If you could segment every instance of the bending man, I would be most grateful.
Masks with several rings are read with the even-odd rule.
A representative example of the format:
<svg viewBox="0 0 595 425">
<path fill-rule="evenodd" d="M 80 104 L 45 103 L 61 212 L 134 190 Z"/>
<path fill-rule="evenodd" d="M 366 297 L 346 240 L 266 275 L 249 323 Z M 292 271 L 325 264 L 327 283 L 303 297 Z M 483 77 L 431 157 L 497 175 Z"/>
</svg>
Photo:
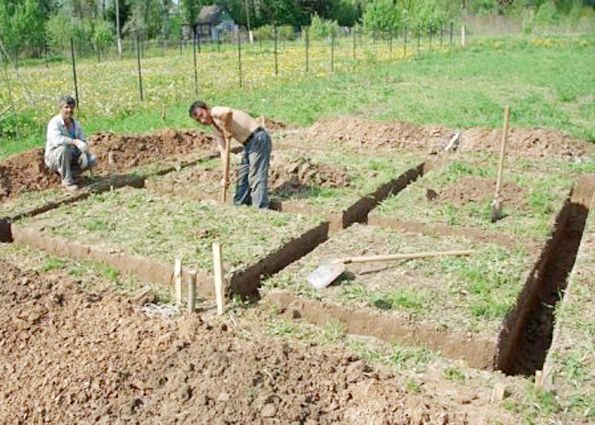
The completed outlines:
<svg viewBox="0 0 595 425">
<path fill-rule="evenodd" d="M 76 180 L 77 174 L 96 165 L 96 158 L 88 150 L 88 145 L 85 140 L 84 135 L 80 126 L 74 119 L 74 111 L 76 107 L 76 101 L 70 96 L 63 96 L 59 101 L 60 113 L 51 119 L 48 125 L 47 129 L 45 153 L 44 157 L 46 165 L 50 170 L 58 172 L 61 178 L 62 184 L 67 190 L 75 191 L 79 189 Z"/>
<path fill-rule="evenodd" d="M 225 138 L 233 138 L 244 146 L 241 163 L 238 170 L 236 190 L 234 198 L 234 205 L 251 205 L 258 208 L 268 208 L 269 203 L 267 189 L 269 167 L 271 151 L 271 138 L 264 128 L 253 118 L 248 114 L 242 111 L 226 107 L 216 106 L 211 108 L 201 101 L 196 101 L 190 107 L 189 114 L 192 119 L 204 125 L 209 125 L 213 127 L 213 134 L 222 158 L 225 152 Z"/>
</svg>

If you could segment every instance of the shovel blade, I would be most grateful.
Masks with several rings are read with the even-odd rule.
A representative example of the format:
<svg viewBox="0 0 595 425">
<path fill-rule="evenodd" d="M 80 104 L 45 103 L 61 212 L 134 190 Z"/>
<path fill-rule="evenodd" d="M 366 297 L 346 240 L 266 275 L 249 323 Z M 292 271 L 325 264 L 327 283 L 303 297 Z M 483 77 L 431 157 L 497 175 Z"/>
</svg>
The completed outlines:
<svg viewBox="0 0 595 425">
<path fill-rule="evenodd" d="M 318 268 L 308 275 L 307 280 L 314 288 L 319 289 L 325 288 L 338 278 L 345 270 L 345 265 L 342 261 L 336 260 L 332 260 L 322 263 Z"/>
</svg>

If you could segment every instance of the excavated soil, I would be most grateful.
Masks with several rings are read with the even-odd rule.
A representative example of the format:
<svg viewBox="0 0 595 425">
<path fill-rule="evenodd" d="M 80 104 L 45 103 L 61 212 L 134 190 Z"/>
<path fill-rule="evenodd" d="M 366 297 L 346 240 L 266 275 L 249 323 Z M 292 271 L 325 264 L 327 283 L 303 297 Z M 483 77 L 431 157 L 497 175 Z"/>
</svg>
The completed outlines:
<svg viewBox="0 0 595 425">
<path fill-rule="evenodd" d="M 456 130 L 437 125 L 420 126 L 404 122 L 383 123 L 349 116 L 320 121 L 299 134 L 300 139 L 304 138 L 316 142 L 322 142 L 334 140 L 366 147 L 385 147 L 408 148 L 435 151 L 443 150 Z M 522 155 L 541 157 L 545 156 L 580 157 L 593 154 L 595 150 L 594 146 L 554 130 L 513 128 L 509 132 L 508 137 L 507 152 Z M 499 151 L 501 139 L 501 129 L 471 128 L 463 131 L 462 140 L 460 146 L 461 150 L 480 150 Z"/>
<path fill-rule="evenodd" d="M 59 185 L 60 179 L 57 174 L 49 171 L 45 165 L 44 160 L 44 153 L 43 149 L 35 149 L 11 157 L 4 161 L 0 162 L 0 202 L 16 196 L 20 193 L 26 191 L 38 191 Z"/>
<path fill-rule="evenodd" d="M 487 178 L 483 178 L 467 176 L 461 178 L 441 192 L 434 191 L 433 189 L 428 189 L 426 193 L 426 197 L 429 201 L 444 204 L 449 203 L 461 207 L 469 203 L 481 203 L 494 198 L 494 194 L 496 183 L 496 179 Z M 518 210 L 526 209 L 527 191 L 513 182 L 503 182 L 501 192 L 501 199 L 506 206 Z"/>
<path fill-rule="evenodd" d="M 91 151 L 98 157 L 98 165 L 95 171 L 99 174 L 110 174 L 118 172 L 125 172 L 136 166 L 150 164 L 168 157 L 185 155 L 202 151 L 209 152 L 213 149 L 210 136 L 200 133 L 168 130 L 158 133 L 139 136 L 125 135 L 117 135 L 109 133 L 100 133 L 90 137 Z M 0 202 L 12 198 L 25 191 L 39 191 L 58 186 L 61 182 L 57 173 L 48 171 L 44 162 L 44 150 L 39 148 L 15 155 L 0 163 Z M 111 151 L 112 162 L 108 163 Z"/>
<path fill-rule="evenodd" d="M 350 185 L 350 178 L 345 169 L 316 163 L 304 156 L 292 160 L 287 164 L 275 164 L 272 168 L 269 174 L 269 183 L 273 192 L 284 193 L 297 193 L 309 187 L 326 188 L 343 188 Z"/>
<path fill-rule="evenodd" d="M 322 164 L 317 164 L 307 157 L 301 156 L 286 162 L 281 163 L 275 160 L 274 155 L 269 171 L 268 183 L 270 190 L 274 193 L 292 194 L 301 192 L 313 187 L 322 188 L 341 188 L 349 186 L 350 182 L 350 178 L 345 169 Z M 196 168 L 190 174 L 184 184 L 193 183 L 218 185 L 222 177 L 220 169 L 207 170 Z"/>
<path fill-rule="evenodd" d="M 115 294 L 82 292 L 77 282 L 63 276 L 43 278 L 34 272 L 24 271 L 2 261 L 2 283 L 0 287 L 0 391 L 0 422 L 19 424 L 58 423 L 151 423 L 250 424 L 254 423 L 289 424 L 457 424 L 478 423 L 471 417 L 477 414 L 461 405 L 446 405 L 428 396 L 407 394 L 396 376 L 390 371 L 376 370 L 352 355 L 333 350 L 286 343 L 260 335 L 252 335 L 248 329 L 196 314 L 175 319 L 146 316 L 137 305 Z"/>
</svg>

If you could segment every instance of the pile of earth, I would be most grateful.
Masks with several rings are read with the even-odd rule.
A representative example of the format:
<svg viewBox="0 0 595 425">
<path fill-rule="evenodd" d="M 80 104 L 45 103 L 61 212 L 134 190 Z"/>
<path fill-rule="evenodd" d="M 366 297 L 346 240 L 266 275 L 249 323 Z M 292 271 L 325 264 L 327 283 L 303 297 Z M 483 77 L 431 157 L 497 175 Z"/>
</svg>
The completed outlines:
<svg viewBox="0 0 595 425">
<path fill-rule="evenodd" d="M 173 157 L 182 158 L 191 153 L 210 152 L 214 150 L 211 137 L 205 133 L 167 130 L 161 132 L 145 135 L 117 135 L 109 133 L 99 133 L 90 137 L 90 149 L 96 156 L 98 160 L 98 165 L 95 170 L 100 175 L 127 172 L 137 166 L 150 164 L 163 159 Z M 39 191 L 59 186 L 60 179 L 58 174 L 47 169 L 44 160 L 44 150 L 40 147 L 10 157 L 0 163 L 0 202 L 14 197 L 23 192 L 32 191 Z"/>
<path fill-rule="evenodd" d="M 0 259 L 3 274 L 0 278 L 0 386 L 0 423 L 28 424 L 39 423 L 157 423 L 243 424 L 254 423 L 289 424 L 470 424 L 468 413 L 448 407 L 429 396 L 407 393 L 394 372 L 381 369 L 377 370 L 352 355 L 336 350 L 285 342 L 258 334 L 238 321 L 194 314 L 171 319 L 160 316 L 147 316 L 139 306 L 127 299 L 109 292 L 86 292 L 68 274 L 45 276 L 18 268 Z"/>
<path fill-rule="evenodd" d="M 342 188 L 350 185 L 350 178 L 345 169 L 317 163 L 306 157 L 301 156 L 284 163 L 278 162 L 274 163 L 269 172 L 269 185 L 272 191 L 280 193 L 297 193 L 311 187 L 324 188 Z"/>
<path fill-rule="evenodd" d="M 437 192 L 430 188 L 427 189 L 426 198 L 430 201 L 442 204 L 451 204 L 457 207 L 461 207 L 471 203 L 477 203 L 481 204 L 492 200 L 495 195 L 496 180 L 492 178 L 487 178 L 470 176 L 466 176 L 459 179 L 443 191 Z M 527 191 L 513 182 L 505 181 L 502 185 L 500 196 L 504 204 L 509 208 L 517 210 L 524 210 L 527 206 Z"/>
<path fill-rule="evenodd" d="M 338 141 L 361 147 L 387 147 L 417 149 L 438 152 L 445 148 L 456 131 L 443 126 L 435 125 L 422 126 L 404 122 L 380 122 L 347 116 L 326 120 L 322 120 L 295 135 L 288 136 L 290 140 L 295 137 L 313 142 Z M 516 128 L 511 128 L 508 135 L 507 152 L 514 154 L 528 156 L 552 156 L 572 158 L 589 156 L 595 152 L 594 146 L 555 130 Z M 460 150 L 486 150 L 498 152 L 500 148 L 501 136 L 501 129 L 478 128 L 463 129 Z"/>
</svg>

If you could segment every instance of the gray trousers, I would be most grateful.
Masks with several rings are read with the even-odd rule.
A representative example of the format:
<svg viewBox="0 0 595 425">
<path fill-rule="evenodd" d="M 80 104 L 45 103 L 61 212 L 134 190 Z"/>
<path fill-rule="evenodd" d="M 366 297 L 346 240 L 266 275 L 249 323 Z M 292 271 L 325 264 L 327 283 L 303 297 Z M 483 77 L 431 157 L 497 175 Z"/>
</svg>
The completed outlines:
<svg viewBox="0 0 595 425">
<path fill-rule="evenodd" d="M 91 154 L 87 154 L 88 161 L 88 165 L 84 168 L 80 166 L 81 152 L 76 146 L 65 145 L 67 146 L 61 146 L 51 151 L 45 159 L 47 167 L 51 170 L 59 172 L 63 184 L 68 185 L 75 184 L 75 178 L 76 173 L 81 172 L 96 165 L 96 158 Z"/>
<path fill-rule="evenodd" d="M 269 204 L 267 189 L 268 179 L 268 173 L 271 151 L 271 139 L 267 132 L 263 129 L 257 132 L 245 143 L 241 163 L 238 169 L 237 184 L 234 199 L 234 205 L 251 205 L 258 208 L 268 208 Z"/>
</svg>

